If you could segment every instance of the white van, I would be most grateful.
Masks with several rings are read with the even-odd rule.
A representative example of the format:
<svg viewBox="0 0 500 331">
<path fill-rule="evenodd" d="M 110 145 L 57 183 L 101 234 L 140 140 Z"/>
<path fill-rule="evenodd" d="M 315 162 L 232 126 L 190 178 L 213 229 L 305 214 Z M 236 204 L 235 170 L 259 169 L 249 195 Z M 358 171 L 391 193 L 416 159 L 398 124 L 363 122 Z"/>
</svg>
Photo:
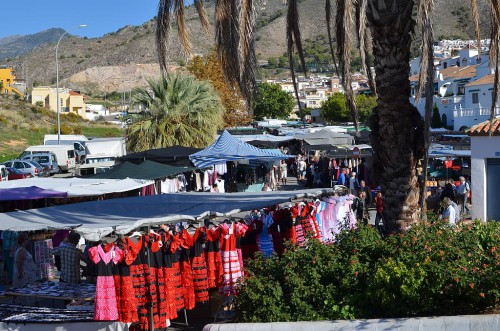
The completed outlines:
<svg viewBox="0 0 500 331">
<path fill-rule="evenodd" d="M 60 170 L 61 171 L 66 172 L 75 168 L 76 161 L 75 158 L 76 158 L 74 148 L 72 145 L 38 145 L 29 147 L 18 157 L 21 159 L 32 154 L 41 153 L 54 153 L 56 156 L 56 161 Z"/>
<path fill-rule="evenodd" d="M 8 177 L 9 173 L 6 166 L 4 165 L 0 165 L 0 181 L 8 181 Z"/>
</svg>

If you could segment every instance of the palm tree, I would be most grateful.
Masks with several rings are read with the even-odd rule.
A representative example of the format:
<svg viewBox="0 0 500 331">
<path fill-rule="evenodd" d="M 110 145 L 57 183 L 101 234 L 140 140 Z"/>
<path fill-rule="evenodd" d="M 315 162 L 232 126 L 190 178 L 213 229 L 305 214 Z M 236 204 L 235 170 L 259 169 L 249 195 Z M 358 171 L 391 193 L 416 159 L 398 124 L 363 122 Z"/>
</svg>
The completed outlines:
<svg viewBox="0 0 500 331">
<path fill-rule="evenodd" d="M 209 83 L 199 81 L 191 76 L 169 74 L 157 80 L 148 80 L 149 89 L 138 89 L 134 90 L 133 104 L 140 105 L 147 110 L 139 114 L 130 116 L 131 122 L 127 129 L 128 147 L 131 151 L 141 151 L 153 148 L 159 148 L 177 145 L 195 147 L 205 147 L 214 141 L 217 130 L 222 122 L 223 107 L 217 94 Z"/>
<path fill-rule="evenodd" d="M 416 172 L 417 163 L 424 157 L 423 169 L 427 170 L 428 130 L 432 108 L 432 98 L 427 98 L 425 122 L 410 103 L 409 66 L 410 46 L 415 26 L 421 30 L 423 39 L 421 71 L 419 81 L 421 93 L 425 89 L 428 96 L 432 95 L 433 54 L 432 45 L 433 37 L 430 19 L 435 0 L 335 0 L 335 16 L 332 20 L 333 7 L 330 0 L 325 0 L 325 17 L 330 44 L 330 52 L 337 71 L 341 76 L 352 117 L 357 124 L 358 115 L 350 78 L 350 49 L 359 45 L 364 70 L 369 79 L 371 88 L 377 95 L 377 105 L 370 120 L 372 146 L 374 153 L 374 175 L 385 197 L 385 226 L 392 232 L 405 230 L 420 218 L 424 199 L 419 199 L 425 188 L 425 172 L 419 188 Z M 217 0 L 215 6 L 215 21 L 217 53 L 227 79 L 240 87 L 243 97 L 251 101 L 255 84 L 255 57 L 253 39 L 253 26 L 255 18 L 255 0 Z M 180 36 L 185 52 L 189 54 L 189 45 L 185 27 L 184 5 L 182 0 L 160 0 L 157 21 L 157 47 L 161 67 L 165 70 L 167 61 L 166 45 L 171 17 L 175 15 Z M 298 0 L 288 0 L 287 29 L 288 53 L 292 77 L 298 99 L 297 88 L 292 56 L 297 52 L 304 68 L 306 68 L 302 50 L 298 12 Z M 500 0 L 489 0 L 491 12 L 491 25 L 490 66 L 497 68 L 499 63 L 500 25 Z M 479 17 L 476 0 L 470 0 L 477 38 L 479 43 Z M 195 5 L 204 25 L 208 22 L 202 0 L 194 0 Z M 368 53 L 371 48 L 373 53 L 376 78 L 371 75 Z M 497 96 L 499 77 L 497 69 L 495 77 L 494 95 Z M 414 6 L 418 7 L 417 21 L 412 17 Z M 336 52 L 333 46 L 333 30 L 336 36 Z"/>
</svg>

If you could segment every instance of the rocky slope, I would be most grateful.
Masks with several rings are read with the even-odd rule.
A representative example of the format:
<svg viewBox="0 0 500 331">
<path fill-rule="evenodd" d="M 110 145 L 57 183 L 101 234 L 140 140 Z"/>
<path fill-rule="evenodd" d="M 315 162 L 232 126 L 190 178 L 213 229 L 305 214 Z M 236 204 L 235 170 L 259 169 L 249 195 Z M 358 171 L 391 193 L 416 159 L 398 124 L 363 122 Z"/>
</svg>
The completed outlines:
<svg viewBox="0 0 500 331">
<path fill-rule="evenodd" d="M 131 87 L 145 84 L 144 78 L 159 75 L 154 37 L 155 33 L 155 25 L 152 19 L 141 26 L 127 26 L 115 32 L 107 34 L 100 38 L 85 38 L 69 37 L 61 42 L 59 49 L 60 57 L 60 76 L 62 84 L 93 93 L 127 90 Z M 258 4 L 258 12 L 256 22 L 256 50 L 259 60 L 265 62 L 268 58 L 281 56 L 286 50 L 285 28 L 286 24 L 286 7 L 283 0 L 260 0 Z M 19 78 L 25 78 L 28 85 L 55 84 L 54 44 L 39 46 L 27 54 L 6 60 L 0 60 L 0 65 L 6 64 L 15 68 Z M 473 30 L 468 2 L 449 0 L 436 0 L 435 19 L 435 37 L 451 37 L 472 38 Z M 299 13 L 303 39 L 310 39 L 326 34 L 324 11 L 324 0 L 301 0 L 299 6 Z M 193 46 L 193 54 L 205 54 L 213 47 L 213 31 L 214 1 L 206 1 L 207 11 L 212 24 L 211 31 L 207 34 L 202 29 L 196 12 L 192 6 L 187 8 L 187 21 Z M 173 27 L 169 46 L 172 65 L 183 65 L 186 61 L 179 44 L 175 29 Z M 489 16 L 485 0 L 479 0 L 483 32 L 487 30 Z M 419 43 L 417 35 L 416 50 Z"/>
</svg>

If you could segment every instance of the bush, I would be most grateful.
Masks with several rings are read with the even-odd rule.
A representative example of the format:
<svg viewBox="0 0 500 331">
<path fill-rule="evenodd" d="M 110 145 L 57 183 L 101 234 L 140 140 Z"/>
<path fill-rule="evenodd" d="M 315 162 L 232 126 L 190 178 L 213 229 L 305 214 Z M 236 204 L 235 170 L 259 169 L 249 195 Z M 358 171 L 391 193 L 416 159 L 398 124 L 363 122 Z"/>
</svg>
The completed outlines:
<svg viewBox="0 0 500 331">
<path fill-rule="evenodd" d="M 281 258 L 276 257 L 265 260 L 261 257 L 247 263 L 245 282 L 236 298 L 236 316 L 238 321 L 259 322 L 364 318 L 385 318 L 469 314 L 475 314 L 500 307 L 500 257 L 498 253 L 500 246 L 500 224 L 496 222 L 481 224 L 460 225 L 454 228 L 440 222 L 418 224 L 405 234 L 391 235 L 384 241 L 372 227 L 361 227 L 356 230 L 346 231 L 337 236 L 337 244 L 325 245 L 310 239 L 305 250 L 289 245 Z"/>
</svg>

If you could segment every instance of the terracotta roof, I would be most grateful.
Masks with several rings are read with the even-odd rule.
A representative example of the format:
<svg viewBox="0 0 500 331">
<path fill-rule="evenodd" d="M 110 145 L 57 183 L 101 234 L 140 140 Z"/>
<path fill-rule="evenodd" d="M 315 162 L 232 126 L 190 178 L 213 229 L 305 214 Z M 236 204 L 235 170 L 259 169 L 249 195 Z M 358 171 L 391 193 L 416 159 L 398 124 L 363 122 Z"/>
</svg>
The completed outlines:
<svg viewBox="0 0 500 331">
<path fill-rule="evenodd" d="M 490 120 L 483 122 L 474 126 L 470 129 L 468 130 L 468 134 L 471 136 L 488 136 L 490 133 Z M 492 131 L 492 135 L 496 136 L 500 136 L 500 118 L 496 118 L 493 120 Z"/>
<path fill-rule="evenodd" d="M 71 95 L 78 96 L 81 95 L 77 92 L 73 91 L 69 91 L 70 96 Z"/>
<path fill-rule="evenodd" d="M 485 76 L 484 76 L 477 80 L 473 82 L 467 84 L 466 86 L 471 86 L 484 85 L 493 84 L 494 82 L 494 74 L 490 74 Z"/>
<path fill-rule="evenodd" d="M 440 71 L 440 74 L 442 74 L 444 79 L 445 78 L 471 78 L 476 76 L 476 65 L 469 65 L 471 66 L 459 67 L 455 66 L 449 67 Z"/>
</svg>

